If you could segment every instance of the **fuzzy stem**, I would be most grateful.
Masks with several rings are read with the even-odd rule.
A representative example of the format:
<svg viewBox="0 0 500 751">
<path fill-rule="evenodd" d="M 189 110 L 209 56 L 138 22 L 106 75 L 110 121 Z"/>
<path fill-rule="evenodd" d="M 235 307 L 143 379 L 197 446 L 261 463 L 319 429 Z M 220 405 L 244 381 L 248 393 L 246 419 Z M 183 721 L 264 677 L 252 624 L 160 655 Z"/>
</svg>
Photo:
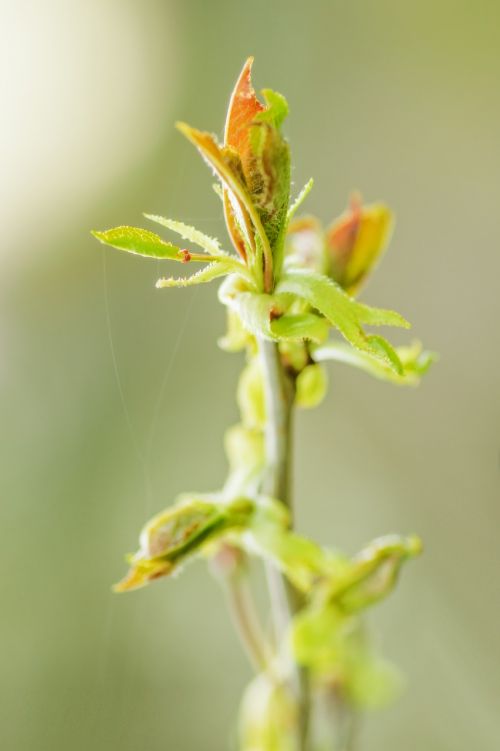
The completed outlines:
<svg viewBox="0 0 500 751">
<path fill-rule="evenodd" d="M 292 453 L 292 426 L 294 391 L 294 382 L 284 370 L 277 343 L 260 338 L 259 343 L 263 374 L 266 411 L 265 443 L 266 449 L 266 474 L 264 482 L 264 491 L 269 495 L 281 501 L 292 511 L 292 504 L 290 488 Z M 294 614 L 300 608 L 300 596 L 275 567 L 268 566 L 267 570 L 273 615 L 279 639 L 283 637 Z M 294 687 L 298 702 L 300 714 L 300 750 L 306 751 L 309 709 L 309 690 L 306 672 L 294 667 Z"/>
</svg>

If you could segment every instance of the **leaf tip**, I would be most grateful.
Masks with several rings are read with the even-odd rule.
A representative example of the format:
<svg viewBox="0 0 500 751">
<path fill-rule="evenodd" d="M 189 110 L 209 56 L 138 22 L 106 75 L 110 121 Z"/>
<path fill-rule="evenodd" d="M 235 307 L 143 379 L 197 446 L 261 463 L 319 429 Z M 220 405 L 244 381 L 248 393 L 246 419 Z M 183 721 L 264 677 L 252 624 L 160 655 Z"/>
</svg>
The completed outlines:
<svg viewBox="0 0 500 751">
<path fill-rule="evenodd" d="M 423 540 L 417 535 L 410 535 L 407 539 L 407 545 L 408 555 L 412 557 L 416 557 L 422 554 L 424 550 Z"/>
<path fill-rule="evenodd" d="M 144 575 L 134 568 L 131 568 L 124 578 L 112 586 L 112 591 L 118 594 L 143 587 L 146 583 Z"/>
<path fill-rule="evenodd" d="M 250 74 L 255 58 L 254 55 L 249 55 L 246 59 L 242 69 L 242 76 L 244 72 L 245 73 Z"/>
<path fill-rule="evenodd" d="M 193 128 L 183 121 L 176 121 L 175 126 L 179 132 L 180 131 L 186 138 L 190 139 L 192 138 L 192 134 L 194 130 Z"/>
<path fill-rule="evenodd" d="M 251 87 L 251 74 L 254 61 L 254 55 L 249 55 L 246 59 L 244 63 L 236 84 L 235 89 L 236 91 L 240 86 Z"/>
</svg>

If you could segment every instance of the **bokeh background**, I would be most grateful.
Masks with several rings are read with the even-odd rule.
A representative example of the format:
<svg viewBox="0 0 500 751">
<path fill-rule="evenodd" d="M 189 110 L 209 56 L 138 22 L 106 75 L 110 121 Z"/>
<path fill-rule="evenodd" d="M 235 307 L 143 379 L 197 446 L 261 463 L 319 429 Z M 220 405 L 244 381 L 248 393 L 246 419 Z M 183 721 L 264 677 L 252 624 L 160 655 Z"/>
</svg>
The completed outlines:
<svg viewBox="0 0 500 751">
<path fill-rule="evenodd" d="M 499 259 L 500 5 L 494 0 L 347 1 L 123 0 L 1 0 L 1 192 L 2 235 L 0 293 L 0 552 L 2 563 L 0 588 L 0 747 L 9 751 L 138 751 L 219 751 L 231 747 L 239 696 L 250 674 L 226 617 L 222 594 L 202 563 L 188 568 L 183 576 L 126 596 L 111 595 L 110 585 L 124 573 L 123 553 L 134 549 L 140 525 L 184 489 L 217 489 L 226 473 L 221 443 L 225 427 L 237 418 L 232 396 L 242 359 L 220 352 L 214 344 L 225 323 L 212 286 L 182 291 L 155 291 L 158 264 L 102 248 L 88 231 L 124 223 L 144 225 L 143 210 L 179 218 L 224 238 L 220 206 L 203 163 L 172 126 L 176 118 L 221 133 L 230 89 L 247 54 L 255 54 L 254 83 L 286 93 L 292 110 L 286 129 L 293 148 L 295 190 L 313 174 L 317 182 L 306 207 L 327 221 L 342 210 L 350 189 L 360 188 L 367 200 L 386 199 L 399 219 L 391 249 L 363 298 L 402 311 L 414 324 L 414 332 L 442 358 L 418 390 L 399 390 L 339 365 L 330 371 L 331 391 L 322 408 L 298 417 L 296 489 L 298 524 L 303 532 L 353 552 L 372 537 L 389 531 L 420 532 L 426 543 L 426 555 L 406 569 L 399 591 L 369 617 L 377 643 L 407 674 L 407 690 L 394 707 L 367 717 L 362 729 L 362 751 L 465 751 L 500 747 L 499 564 L 500 409 L 499 388 Z"/>
</svg>

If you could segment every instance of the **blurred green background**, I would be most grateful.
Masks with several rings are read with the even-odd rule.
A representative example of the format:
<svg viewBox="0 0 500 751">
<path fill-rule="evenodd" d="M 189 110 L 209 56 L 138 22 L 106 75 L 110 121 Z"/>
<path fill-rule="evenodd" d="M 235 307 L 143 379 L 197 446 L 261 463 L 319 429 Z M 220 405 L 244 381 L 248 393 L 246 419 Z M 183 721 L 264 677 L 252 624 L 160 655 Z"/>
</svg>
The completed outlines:
<svg viewBox="0 0 500 751">
<path fill-rule="evenodd" d="M 172 126 L 176 118 L 221 133 L 229 92 L 247 54 L 255 54 L 255 87 L 269 86 L 287 94 L 292 114 L 285 128 L 292 144 L 296 191 L 312 174 L 317 182 L 306 207 L 327 221 L 343 209 L 349 190 L 359 187 L 367 200 L 384 199 L 393 206 L 399 219 L 391 250 L 362 299 L 401 311 L 413 322 L 415 334 L 442 357 L 418 390 L 400 390 L 338 365 L 330 370 L 331 390 L 325 405 L 298 418 L 296 492 L 300 531 L 353 552 L 374 536 L 391 531 L 419 532 L 427 543 L 425 556 L 407 568 L 398 592 L 369 617 L 376 640 L 407 676 L 407 690 L 396 706 L 365 718 L 362 751 L 466 751 L 500 747 L 499 563 L 500 405 L 498 382 L 499 257 L 500 7 L 497 1 L 419 0 L 274 2 L 121 0 L 22 0 L 2 5 L 2 272 L 0 282 L 0 452 L 1 648 L 0 747 L 9 751 L 110 750 L 220 751 L 230 747 L 240 693 L 250 674 L 227 619 L 222 595 L 202 563 L 188 568 L 183 576 L 126 596 L 111 595 L 110 585 L 124 573 L 123 553 L 135 548 L 140 525 L 184 489 L 217 489 L 226 473 L 221 443 L 225 427 L 237 418 L 232 397 L 241 360 L 215 348 L 225 320 L 212 286 L 182 291 L 155 291 L 158 264 L 104 249 L 90 237 L 89 230 L 124 223 L 145 225 L 143 210 L 175 217 L 225 238 L 220 208 L 204 164 Z"/>
</svg>

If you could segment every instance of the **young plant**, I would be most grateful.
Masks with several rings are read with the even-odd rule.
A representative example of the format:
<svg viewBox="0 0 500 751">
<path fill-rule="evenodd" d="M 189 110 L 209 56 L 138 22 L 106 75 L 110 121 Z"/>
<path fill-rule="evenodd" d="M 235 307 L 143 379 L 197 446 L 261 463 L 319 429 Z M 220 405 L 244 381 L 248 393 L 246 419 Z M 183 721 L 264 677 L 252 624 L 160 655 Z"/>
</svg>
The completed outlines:
<svg viewBox="0 0 500 751">
<path fill-rule="evenodd" d="M 247 59 L 230 99 L 222 145 L 212 135 L 178 122 L 177 127 L 196 148 L 214 173 L 233 250 L 227 253 L 216 240 L 181 222 L 147 214 L 146 218 L 180 236 L 190 247 L 174 245 L 149 230 L 123 226 L 93 234 L 104 244 L 145 256 L 203 266 L 190 276 L 160 278 L 157 288 L 190 286 L 225 277 L 219 289 L 219 300 L 227 309 L 227 332 L 219 343 L 224 351 L 245 353 L 246 362 L 236 391 L 242 420 L 227 431 L 225 445 L 230 471 L 220 492 L 184 495 L 148 522 L 141 533 L 139 551 L 129 557 L 130 571 L 114 589 L 123 593 L 171 574 L 195 557 L 207 557 L 226 588 L 232 617 L 257 675 L 244 694 L 240 717 L 240 746 L 243 751 L 341 751 L 352 748 L 355 722 L 360 710 L 386 702 L 397 687 L 397 672 L 371 649 L 363 624 L 363 612 L 393 590 L 402 564 L 422 550 L 419 538 L 390 535 L 373 541 L 352 558 L 307 539 L 294 530 L 291 497 L 291 438 L 294 408 L 312 408 L 321 402 L 327 387 L 325 361 L 345 362 L 383 380 L 404 385 L 416 385 L 433 359 L 417 342 L 405 347 L 394 347 L 380 334 L 369 333 L 368 327 L 410 327 L 399 313 L 358 302 L 357 295 L 386 248 L 393 226 L 392 214 L 384 204 L 366 205 L 354 194 L 345 212 L 325 228 L 312 215 L 296 219 L 296 213 L 313 186 L 311 179 L 292 202 L 290 198 L 290 148 L 280 129 L 289 111 L 285 97 L 269 89 L 262 90 L 263 102 L 258 99 L 251 84 L 252 58 Z M 271 623 L 261 623 L 248 582 L 248 559 L 262 559 L 269 587 Z"/>
</svg>

